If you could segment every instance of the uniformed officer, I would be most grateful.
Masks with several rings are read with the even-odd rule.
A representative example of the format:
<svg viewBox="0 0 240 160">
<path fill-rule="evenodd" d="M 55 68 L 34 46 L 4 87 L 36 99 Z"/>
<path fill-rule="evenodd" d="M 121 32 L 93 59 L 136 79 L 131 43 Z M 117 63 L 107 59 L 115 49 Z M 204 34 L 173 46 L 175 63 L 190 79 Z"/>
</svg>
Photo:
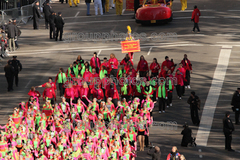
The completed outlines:
<svg viewBox="0 0 240 160">
<path fill-rule="evenodd" d="M 234 126 L 230 118 L 229 119 L 230 115 L 230 112 L 226 112 L 225 118 L 223 120 L 223 130 L 225 137 L 225 150 L 231 151 L 235 151 L 231 148 L 232 134 L 233 130 L 234 132 Z"/>
<path fill-rule="evenodd" d="M 52 9 L 50 5 L 49 4 L 49 0 L 47 0 L 45 6 L 44 4 L 43 10 L 45 17 L 45 28 L 48 29 L 49 19 L 50 16 L 52 12 Z"/>
<path fill-rule="evenodd" d="M 13 59 L 11 61 L 12 66 L 14 67 L 14 71 L 15 83 L 18 88 L 18 75 L 19 71 L 23 70 L 22 69 L 22 65 L 18 59 L 17 61 L 17 56 L 13 56 Z"/>
<path fill-rule="evenodd" d="M 33 28 L 37 30 L 39 25 L 38 26 L 39 20 L 39 19 L 41 16 L 39 4 L 38 0 L 33 7 Z"/>
<path fill-rule="evenodd" d="M 53 10 L 51 14 L 49 17 L 50 31 L 50 39 L 55 39 L 55 26 L 54 22 L 56 15 L 56 14 Z"/>
<path fill-rule="evenodd" d="M 231 105 L 233 105 L 233 107 L 232 108 L 235 113 L 235 124 L 238 125 L 239 123 L 239 116 L 240 110 L 239 112 L 240 108 L 240 88 L 237 88 L 237 91 L 234 92 L 232 99 Z"/>
<path fill-rule="evenodd" d="M 58 40 L 58 36 L 60 32 L 59 40 L 62 41 L 62 36 L 64 24 L 64 21 L 62 17 L 62 13 L 60 12 L 58 12 L 58 17 L 57 15 L 54 21 L 56 29 L 57 29 L 56 32 L 55 40 L 57 41 Z"/>
<path fill-rule="evenodd" d="M 9 92 L 12 91 L 13 91 L 13 86 L 14 72 L 14 68 L 11 64 L 11 60 L 9 60 L 7 64 L 4 68 L 5 74 L 6 80 L 7 78 L 8 87 L 9 88 L 7 88 Z"/>
<path fill-rule="evenodd" d="M 191 95 L 188 100 L 187 102 L 190 106 L 191 113 L 191 117 L 193 124 L 198 126 L 200 122 L 198 112 L 199 109 L 200 111 L 200 100 L 198 96 L 196 96 L 194 90 L 193 92 L 192 90 Z"/>
<path fill-rule="evenodd" d="M 187 122 L 185 122 L 185 124 L 183 126 L 184 128 L 181 133 L 183 135 L 182 139 L 181 146 L 186 147 L 187 147 L 190 142 L 191 144 L 192 136 L 192 131 L 188 126 Z"/>
</svg>

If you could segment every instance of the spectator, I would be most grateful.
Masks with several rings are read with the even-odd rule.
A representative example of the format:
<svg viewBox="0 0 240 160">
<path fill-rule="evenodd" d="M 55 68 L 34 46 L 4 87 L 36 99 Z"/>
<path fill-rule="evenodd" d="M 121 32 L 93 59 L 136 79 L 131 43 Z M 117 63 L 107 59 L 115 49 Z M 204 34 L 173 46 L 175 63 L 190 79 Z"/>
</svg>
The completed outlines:
<svg viewBox="0 0 240 160">
<path fill-rule="evenodd" d="M 57 27 L 55 40 L 56 42 L 58 40 L 58 36 L 60 32 L 59 41 L 62 41 L 62 36 L 64 24 L 65 24 L 62 17 L 62 13 L 60 12 L 58 12 L 58 17 L 57 15 L 54 21 L 56 29 Z"/>
<path fill-rule="evenodd" d="M 169 154 L 168 153 L 167 160 L 174 160 L 172 159 L 178 160 L 180 157 L 181 156 L 180 153 L 179 154 L 176 146 L 174 146 L 173 145 L 172 150 Z"/>
<path fill-rule="evenodd" d="M 5 74 L 6 80 L 7 78 L 8 87 L 9 88 L 7 88 L 9 92 L 12 91 L 13 91 L 13 87 L 14 73 L 15 71 L 13 66 L 12 65 L 10 59 L 7 63 L 7 64 L 4 68 Z"/>
<path fill-rule="evenodd" d="M 87 6 L 87 16 L 91 16 L 90 11 L 90 6 L 91 0 L 85 0 L 85 2 Z"/>
<path fill-rule="evenodd" d="M 39 3 L 40 2 L 36 1 L 33 7 L 33 26 L 34 30 L 38 30 L 39 28 L 38 29 L 39 25 L 38 26 L 39 23 L 39 18 L 42 17 L 42 16 L 40 12 Z"/>
<path fill-rule="evenodd" d="M 9 46 L 10 51 L 9 49 L 10 53 L 11 51 L 15 51 L 15 41 L 14 41 L 17 35 L 17 29 L 12 22 L 11 18 L 10 20 L 9 18 L 9 23 L 6 28 L 6 32 L 8 36 Z M 13 49 L 12 47 L 13 44 Z"/>
<path fill-rule="evenodd" d="M 189 146 L 187 145 L 192 142 L 192 130 L 189 128 L 187 123 L 185 121 L 185 124 L 183 126 L 184 128 L 181 133 L 183 135 L 182 139 L 181 146 L 185 147 Z"/>
<path fill-rule="evenodd" d="M 148 155 L 151 155 L 152 156 L 152 160 L 160 160 L 161 156 L 161 152 L 159 147 L 157 146 L 156 145 L 154 153 L 150 153 L 151 147 L 148 151 Z"/>
</svg>

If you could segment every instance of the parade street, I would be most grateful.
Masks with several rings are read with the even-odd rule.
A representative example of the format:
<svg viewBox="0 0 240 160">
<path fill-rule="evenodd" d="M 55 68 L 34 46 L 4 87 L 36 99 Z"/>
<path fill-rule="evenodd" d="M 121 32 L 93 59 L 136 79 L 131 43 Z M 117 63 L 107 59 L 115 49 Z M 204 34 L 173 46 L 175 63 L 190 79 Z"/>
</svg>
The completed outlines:
<svg viewBox="0 0 240 160">
<path fill-rule="evenodd" d="M 236 152 L 229 152 L 224 150 L 225 140 L 222 121 L 226 111 L 232 112 L 230 117 L 235 123 L 234 113 L 231 108 L 231 99 L 234 92 L 240 86 L 239 82 L 240 64 L 240 34 L 239 30 L 240 26 L 239 22 L 240 18 L 240 0 L 229 1 L 225 0 L 220 1 L 194 0 L 188 2 L 188 8 L 184 11 L 180 11 L 181 7 L 180 1 L 173 0 L 173 20 L 167 24 L 144 26 L 135 22 L 132 11 L 126 11 L 123 6 L 123 16 L 117 16 L 113 8 L 108 14 L 95 16 L 93 3 L 92 2 L 90 12 L 93 16 L 86 16 L 86 5 L 84 1 L 81 1 L 78 7 L 69 7 L 67 3 L 62 4 L 57 1 L 50 3 L 55 12 L 61 11 L 65 22 L 63 34 L 63 41 L 56 41 L 49 38 L 49 30 L 45 29 L 44 19 L 40 19 L 40 25 L 39 30 L 33 30 L 32 20 L 25 25 L 20 23 L 20 28 L 22 32 L 21 36 L 18 41 L 21 49 L 10 53 L 10 57 L 0 61 L 1 65 L 0 70 L 0 115 L 1 125 L 7 124 L 8 117 L 12 112 L 13 108 L 18 106 L 21 101 L 27 101 L 28 97 L 27 94 L 32 86 L 38 86 L 48 81 L 48 77 L 55 78 L 61 66 L 65 70 L 74 62 L 79 54 L 85 61 L 89 61 L 95 51 L 101 60 L 105 57 L 109 58 L 110 54 L 114 53 L 119 62 L 126 56 L 121 51 L 120 37 L 109 36 L 108 39 L 98 38 L 107 33 L 111 34 L 120 35 L 127 32 L 127 25 L 131 26 L 132 32 L 139 34 L 141 48 L 141 52 L 134 53 L 134 68 L 136 68 L 141 55 L 143 55 L 150 65 L 154 57 L 157 58 L 159 65 L 163 62 L 165 56 L 169 56 L 169 59 L 173 59 L 174 63 L 178 65 L 186 53 L 191 61 L 193 70 L 191 77 L 191 89 L 186 89 L 185 94 L 179 101 L 176 91 L 173 92 L 173 106 L 166 109 L 166 113 L 159 114 L 157 103 L 153 112 L 153 125 L 150 129 L 150 141 L 155 146 L 159 146 L 162 154 L 160 159 L 166 159 L 167 155 L 171 150 L 172 146 L 177 146 L 180 154 L 184 154 L 187 160 L 237 160 L 240 156 L 240 125 L 235 125 L 235 131 L 233 132 L 232 147 Z M 7 92 L 7 84 L 4 74 L 3 67 L 7 64 L 7 60 L 12 58 L 15 54 L 22 63 L 23 68 L 19 75 L 19 84 L 17 88 L 14 84 L 14 92 Z M 196 126 L 192 124 L 189 105 L 187 102 L 191 91 L 195 91 L 198 96 L 201 100 L 201 108 L 199 112 L 200 121 L 200 125 Z M 197 147 L 181 147 L 182 131 L 184 122 L 188 123 L 193 132 L 193 135 L 196 139 Z M 199 24 L 201 32 L 192 33 L 193 23 L 191 20 L 191 16 L 194 5 L 197 5 L 201 13 Z M 150 160 L 151 158 L 147 153 L 148 148 L 143 151 L 137 151 L 137 160 Z M 82 35 L 88 33 L 92 33 L 93 37 L 87 38 Z M 57 101 L 60 102 L 59 91 L 57 94 Z M 39 87 L 38 91 L 42 93 L 44 89 Z M 41 98 L 40 106 L 44 103 Z"/>
</svg>

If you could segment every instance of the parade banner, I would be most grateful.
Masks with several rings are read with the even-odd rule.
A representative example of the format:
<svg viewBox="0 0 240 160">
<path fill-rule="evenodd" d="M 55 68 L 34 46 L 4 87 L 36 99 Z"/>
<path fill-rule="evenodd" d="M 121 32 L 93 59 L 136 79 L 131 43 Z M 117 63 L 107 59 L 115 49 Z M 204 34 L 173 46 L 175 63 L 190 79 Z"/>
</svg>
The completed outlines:
<svg viewBox="0 0 240 160">
<path fill-rule="evenodd" d="M 134 0 L 126 0 L 126 10 L 129 11 L 134 11 Z M 142 5 L 143 4 L 143 0 L 140 0 L 140 4 Z"/>
<path fill-rule="evenodd" d="M 121 41 L 121 43 L 122 53 L 135 52 L 140 52 L 140 41 L 138 40 L 134 40 L 130 41 Z"/>
</svg>

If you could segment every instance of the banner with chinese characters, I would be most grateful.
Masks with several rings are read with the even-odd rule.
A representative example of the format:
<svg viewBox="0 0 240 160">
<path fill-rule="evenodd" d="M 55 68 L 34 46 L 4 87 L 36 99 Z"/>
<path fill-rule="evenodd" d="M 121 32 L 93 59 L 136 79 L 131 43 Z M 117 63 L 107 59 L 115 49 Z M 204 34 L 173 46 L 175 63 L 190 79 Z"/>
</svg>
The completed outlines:
<svg viewBox="0 0 240 160">
<path fill-rule="evenodd" d="M 140 52 L 140 41 L 138 40 L 134 40 L 130 41 L 121 41 L 121 43 L 122 53 L 135 52 Z"/>
<path fill-rule="evenodd" d="M 129 11 L 134 11 L 134 0 L 126 0 L 126 10 Z M 143 0 L 139 0 L 140 2 L 139 6 L 141 4 L 142 5 L 143 4 Z"/>
</svg>

